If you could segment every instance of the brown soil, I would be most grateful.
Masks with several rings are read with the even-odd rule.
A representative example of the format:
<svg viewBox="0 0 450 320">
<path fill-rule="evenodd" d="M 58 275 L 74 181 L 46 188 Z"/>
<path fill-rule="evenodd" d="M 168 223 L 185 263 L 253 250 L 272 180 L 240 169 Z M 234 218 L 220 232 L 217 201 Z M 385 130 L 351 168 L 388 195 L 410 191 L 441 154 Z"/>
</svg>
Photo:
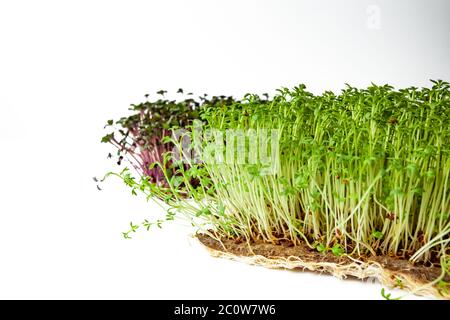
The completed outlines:
<svg viewBox="0 0 450 320">
<path fill-rule="evenodd" d="M 294 246 L 288 241 L 281 241 L 277 244 L 268 243 L 261 241 L 255 241 L 251 243 L 243 242 L 242 240 L 226 239 L 221 239 L 220 242 L 205 234 L 196 234 L 199 241 L 208 248 L 216 251 L 234 255 L 237 257 L 250 257 L 261 256 L 270 259 L 290 259 L 293 257 L 299 257 L 304 265 L 311 263 L 315 264 L 324 262 L 343 266 L 352 264 L 355 261 L 346 256 L 338 257 L 330 253 L 321 253 L 314 250 L 303 244 Z M 380 266 L 383 270 L 389 274 L 394 286 L 397 276 L 407 277 L 418 285 L 425 284 L 437 279 L 441 274 L 441 268 L 433 266 L 415 265 L 406 260 L 387 256 L 374 256 L 357 259 L 364 263 L 371 264 L 375 263 Z M 446 277 L 445 281 L 450 281 L 450 277 Z M 326 270 L 320 270 L 318 267 L 318 271 L 328 271 Z M 298 268 L 304 269 L 303 266 Z"/>
</svg>

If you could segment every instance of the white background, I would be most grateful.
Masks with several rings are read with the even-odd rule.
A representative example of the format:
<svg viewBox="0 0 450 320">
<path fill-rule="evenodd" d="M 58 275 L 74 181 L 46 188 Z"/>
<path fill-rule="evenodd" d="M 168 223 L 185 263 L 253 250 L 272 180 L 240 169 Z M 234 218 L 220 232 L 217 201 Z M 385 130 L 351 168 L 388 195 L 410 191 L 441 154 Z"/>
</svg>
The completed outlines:
<svg viewBox="0 0 450 320">
<path fill-rule="evenodd" d="M 162 89 L 175 90 L 179 87 L 198 93 L 242 95 L 246 92 L 273 93 L 276 88 L 304 83 L 311 91 L 338 90 L 348 83 L 357 86 L 366 86 L 372 82 L 398 86 L 428 86 L 428 78 L 450 80 L 449 1 L 210 1 L 0 1 L 0 7 L 0 298 L 205 298 L 380 299 L 380 285 L 353 280 L 341 281 L 330 276 L 266 269 L 211 257 L 189 235 L 193 230 L 181 224 L 168 224 L 161 230 L 137 233 L 130 241 L 121 237 L 129 222 L 155 218 L 162 211 L 140 198 L 132 197 L 127 188 L 114 179 L 105 183 L 100 193 L 91 178 L 102 175 L 114 166 L 105 158 L 110 148 L 99 143 L 105 121 L 126 114 L 128 104 L 142 101 L 144 95 Z"/>
</svg>

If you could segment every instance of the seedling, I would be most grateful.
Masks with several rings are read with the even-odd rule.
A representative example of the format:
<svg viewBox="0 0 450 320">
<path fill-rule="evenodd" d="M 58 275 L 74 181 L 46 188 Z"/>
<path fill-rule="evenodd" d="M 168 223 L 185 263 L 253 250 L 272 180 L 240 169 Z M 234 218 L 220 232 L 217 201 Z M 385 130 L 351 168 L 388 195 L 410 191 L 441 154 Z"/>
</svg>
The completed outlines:
<svg viewBox="0 0 450 320">
<path fill-rule="evenodd" d="M 394 298 L 392 297 L 391 293 L 387 293 L 383 287 L 381 290 L 381 294 L 384 299 L 389 300 L 398 300 L 402 299 L 400 297 Z"/>
</svg>

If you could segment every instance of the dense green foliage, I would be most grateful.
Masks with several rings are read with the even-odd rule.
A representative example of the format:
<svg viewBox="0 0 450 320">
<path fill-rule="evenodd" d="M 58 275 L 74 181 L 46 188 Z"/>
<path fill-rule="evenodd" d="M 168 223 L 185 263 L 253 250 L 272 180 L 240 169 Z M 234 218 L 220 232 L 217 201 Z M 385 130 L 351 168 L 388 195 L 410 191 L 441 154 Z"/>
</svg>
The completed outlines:
<svg viewBox="0 0 450 320">
<path fill-rule="evenodd" d="M 238 162 L 236 156 L 223 163 L 191 163 L 187 166 L 177 166 L 175 176 L 166 169 L 172 158 L 167 153 L 156 165 L 166 177 L 168 185 L 158 186 L 144 176 L 137 181 L 127 169 L 119 174 L 133 190 L 140 190 L 148 196 L 163 199 L 169 207 L 167 220 L 171 220 L 178 211 L 201 230 L 219 238 L 223 237 L 240 238 L 250 241 L 260 239 L 275 243 L 282 239 L 298 243 L 302 242 L 322 252 L 329 251 L 336 255 L 348 254 L 354 257 L 386 254 L 425 263 L 441 263 L 449 253 L 450 211 L 450 84 L 434 80 L 431 88 L 411 88 L 396 90 L 389 86 L 371 86 L 366 89 L 357 89 L 349 86 L 338 95 L 329 92 L 314 96 L 301 85 L 291 90 L 282 88 L 273 99 L 262 99 L 256 95 L 246 95 L 243 100 L 222 105 L 204 106 L 200 115 L 205 124 L 203 130 L 213 129 L 226 135 L 230 129 L 256 132 L 277 129 L 279 167 L 273 174 L 263 174 L 263 165 Z M 189 200 L 177 188 L 182 183 L 186 186 Z M 189 183 L 194 176 L 200 183 L 194 186 Z M 244 148 L 249 152 L 250 144 L 248 138 Z M 153 224 L 145 221 L 143 225 L 148 228 Z M 132 225 L 131 233 L 139 226 Z M 204 140 L 204 147 L 212 144 Z M 172 140 L 173 145 L 178 146 L 178 141 Z"/>
<path fill-rule="evenodd" d="M 284 89 L 269 103 L 260 103 L 253 97 L 232 107 L 211 109 L 204 117 L 210 126 L 222 130 L 241 128 L 257 130 L 271 128 L 280 129 L 280 171 L 274 175 L 255 175 L 255 166 L 237 164 L 205 165 L 216 188 L 216 194 L 212 203 L 220 203 L 216 208 L 227 208 L 224 212 L 212 210 L 211 223 L 228 236 L 243 236 L 249 239 L 260 237 L 267 241 L 287 238 L 295 242 L 306 241 L 312 246 L 329 249 L 343 248 L 346 252 L 356 254 L 391 254 L 416 260 L 429 260 L 443 255 L 449 249 L 450 213 L 449 177 L 450 173 L 450 92 L 448 83 L 436 82 L 431 89 L 410 88 L 396 91 L 390 86 L 372 86 L 364 90 L 349 87 L 337 96 L 330 92 L 316 97 L 300 86 L 291 90 Z"/>
</svg>

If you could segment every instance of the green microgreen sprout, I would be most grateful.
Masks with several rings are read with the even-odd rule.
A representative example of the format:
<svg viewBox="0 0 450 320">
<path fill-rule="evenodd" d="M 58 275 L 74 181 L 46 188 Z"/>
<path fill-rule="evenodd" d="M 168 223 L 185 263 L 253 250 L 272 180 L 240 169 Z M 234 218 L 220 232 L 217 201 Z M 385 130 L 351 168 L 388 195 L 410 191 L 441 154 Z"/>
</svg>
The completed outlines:
<svg viewBox="0 0 450 320">
<path fill-rule="evenodd" d="M 130 229 L 127 231 L 122 233 L 123 237 L 126 239 L 132 239 L 132 236 L 131 238 L 130 233 L 135 233 L 136 231 L 139 227 L 138 225 L 134 225 L 131 221 L 130 223 Z"/>
<path fill-rule="evenodd" d="M 387 293 L 383 287 L 381 290 L 381 294 L 384 299 L 389 300 L 400 300 L 401 298 L 399 297 L 393 298 L 391 293 Z"/>
</svg>

